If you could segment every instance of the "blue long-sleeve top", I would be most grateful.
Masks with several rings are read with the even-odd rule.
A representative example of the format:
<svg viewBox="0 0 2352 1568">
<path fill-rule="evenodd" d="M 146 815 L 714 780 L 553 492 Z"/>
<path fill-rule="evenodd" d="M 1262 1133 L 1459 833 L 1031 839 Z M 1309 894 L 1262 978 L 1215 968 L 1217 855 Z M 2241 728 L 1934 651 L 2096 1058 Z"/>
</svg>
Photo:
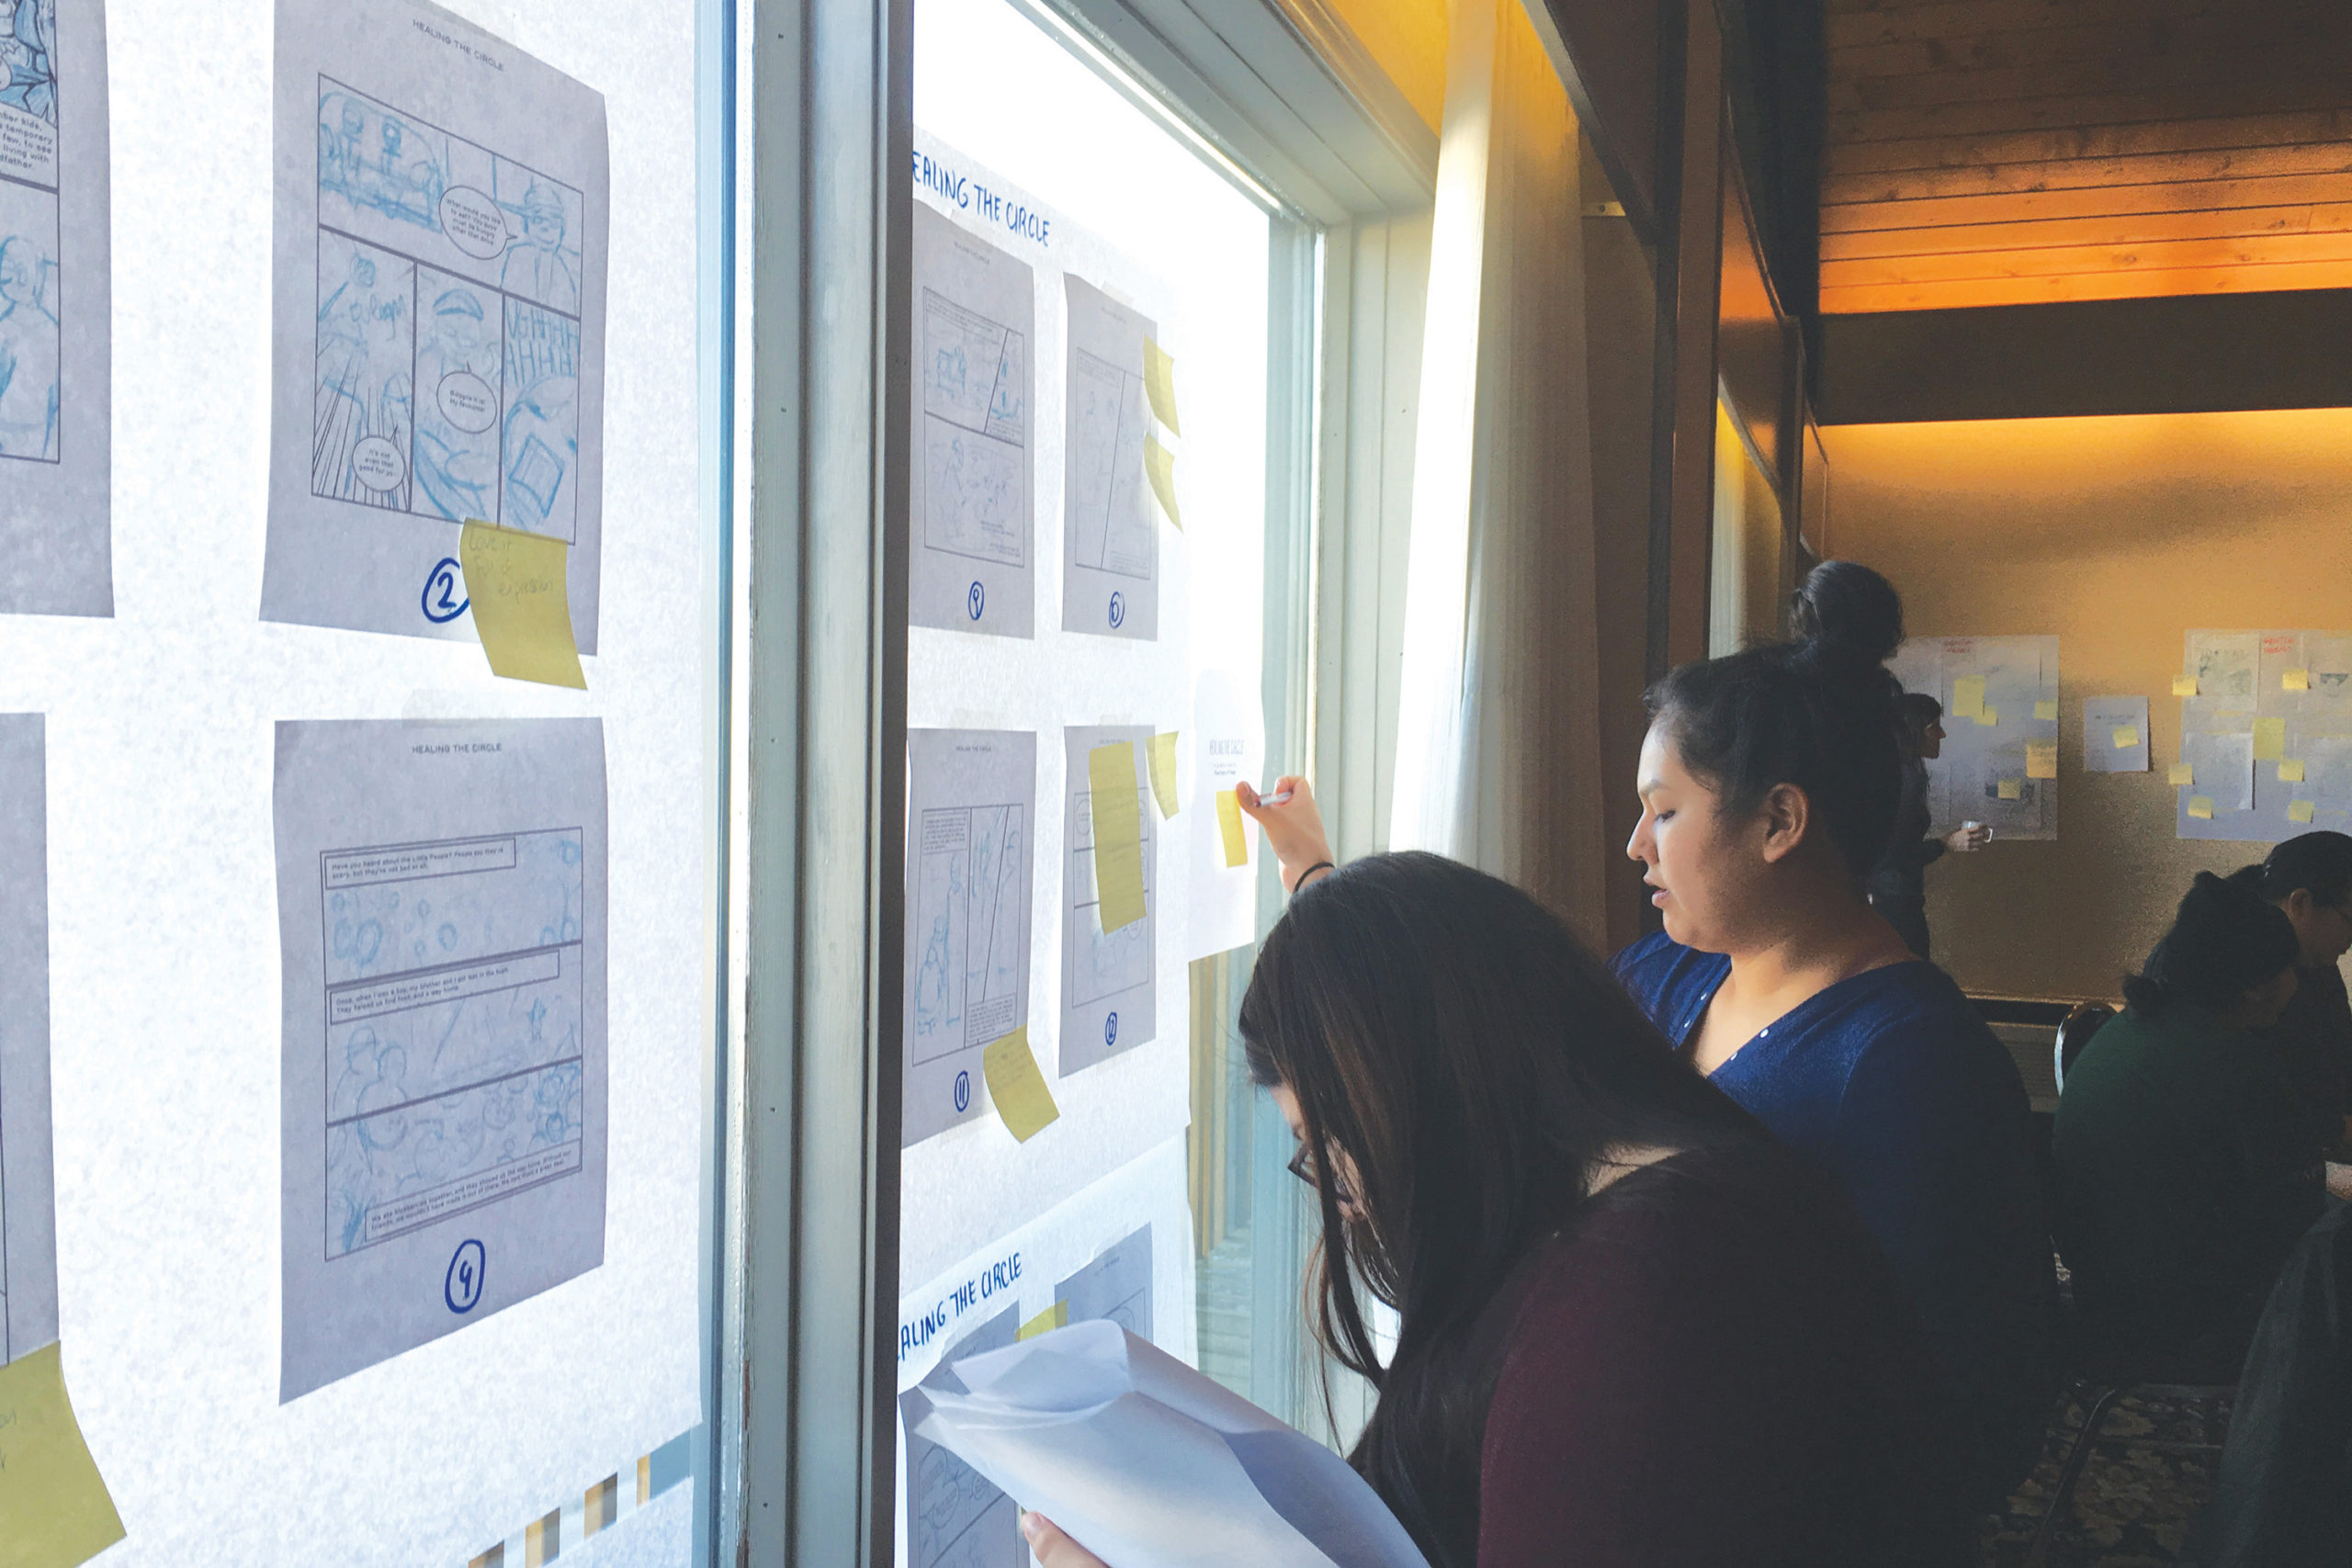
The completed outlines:
<svg viewBox="0 0 2352 1568">
<path fill-rule="evenodd" d="M 1775 1021 L 1715 1070 L 1711 1078 L 1785 1143 L 1835 1177 L 1906 1285 L 1962 1403 L 1978 1496 L 2001 1496 L 2032 1467 L 2054 1386 L 2054 1277 L 2026 1092 L 2015 1063 L 1947 975 L 1925 961 L 1878 967 L 1832 985 Z M 1728 957 L 1689 950 L 1657 932 L 1622 951 L 1613 964 L 1621 982 L 1678 1049 L 1692 1037 L 1731 967 Z"/>
</svg>

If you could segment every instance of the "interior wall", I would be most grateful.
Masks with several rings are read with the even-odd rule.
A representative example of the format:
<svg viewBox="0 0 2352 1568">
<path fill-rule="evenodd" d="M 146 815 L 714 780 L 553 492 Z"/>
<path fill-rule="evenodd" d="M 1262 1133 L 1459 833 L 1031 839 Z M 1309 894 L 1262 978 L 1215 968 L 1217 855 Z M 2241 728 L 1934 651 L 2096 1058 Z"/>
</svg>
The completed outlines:
<svg viewBox="0 0 2352 1568">
<path fill-rule="evenodd" d="M 1344 22 L 1433 131 L 1442 128 L 1450 17 L 1446 0 L 1324 0 L 1327 9 Z"/>
<path fill-rule="evenodd" d="M 1828 427 L 1824 434 L 1837 483 L 1826 553 L 1874 566 L 1901 590 L 1911 636 L 2052 634 L 2059 637 L 2062 682 L 2059 838 L 2053 842 L 1996 842 L 1978 854 L 1943 857 L 1926 875 L 1936 958 L 1967 988 L 1998 995 L 2108 998 L 2162 932 L 2196 870 L 2226 871 L 2262 856 L 2265 844 L 2179 842 L 2165 768 L 2178 757 L 2179 705 L 2169 694 L 2188 627 L 2351 629 L 2352 409 Z M 2080 712 L 2085 696 L 2136 694 L 2150 698 L 2152 771 L 2140 774 L 2084 773 Z"/>
</svg>

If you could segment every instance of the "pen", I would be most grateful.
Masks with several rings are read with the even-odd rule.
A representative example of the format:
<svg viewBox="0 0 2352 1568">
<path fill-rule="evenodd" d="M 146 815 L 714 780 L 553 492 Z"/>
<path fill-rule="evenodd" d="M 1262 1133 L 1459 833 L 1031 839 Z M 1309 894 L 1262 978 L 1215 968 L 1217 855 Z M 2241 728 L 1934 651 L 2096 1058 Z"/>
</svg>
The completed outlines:
<svg viewBox="0 0 2352 1568">
<path fill-rule="evenodd" d="M 1293 792 L 1288 789 L 1273 795 L 1261 796 L 1259 804 L 1262 806 L 1278 806 L 1285 803 L 1292 797 Z"/>
</svg>

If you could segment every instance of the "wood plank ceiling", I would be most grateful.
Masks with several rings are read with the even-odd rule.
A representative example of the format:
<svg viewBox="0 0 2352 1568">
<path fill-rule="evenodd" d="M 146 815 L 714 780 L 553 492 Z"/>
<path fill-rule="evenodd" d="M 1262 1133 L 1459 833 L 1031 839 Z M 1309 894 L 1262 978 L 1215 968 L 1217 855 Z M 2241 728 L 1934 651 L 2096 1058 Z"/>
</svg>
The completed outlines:
<svg viewBox="0 0 2352 1568">
<path fill-rule="evenodd" d="M 1855 312 L 2352 286 L 2352 0 L 1827 0 L 1828 94 L 1822 206 L 1821 309 Z"/>
</svg>

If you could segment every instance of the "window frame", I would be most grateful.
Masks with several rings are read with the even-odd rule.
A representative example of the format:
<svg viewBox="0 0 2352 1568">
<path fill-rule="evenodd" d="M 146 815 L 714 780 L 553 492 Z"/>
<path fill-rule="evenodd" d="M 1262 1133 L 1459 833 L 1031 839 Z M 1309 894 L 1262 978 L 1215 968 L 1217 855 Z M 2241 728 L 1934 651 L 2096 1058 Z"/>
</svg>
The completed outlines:
<svg viewBox="0 0 2352 1568">
<path fill-rule="evenodd" d="M 889 1562 L 893 1551 L 900 912 L 903 880 L 909 350 L 912 0 L 702 0 L 703 481 L 713 603 L 714 1028 L 707 1083 L 705 1404 L 695 1551 L 697 1562 Z M 1270 210 L 1265 708 L 1270 767 L 1315 773 L 1349 854 L 1380 847 L 1395 711 L 1380 725 L 1381 581 L 1403 581 L 1413 389 L 1386 340 L 1407 336 L 1418 365 L 1419 287 L 1409 264 L 1366 285 L 1363 235 L 1419 223 L 1422 272 L 1438 140 L 1317 0 L 1259 0 L 1208 19 L 1181 0 L 1014 0 Z M 1253 1306 L 1253 1391 L 1283 1415 L 1306 1416 L 1312 1373 L 1292 1291 L 1266 1269 Z M 1293 1214 L 1273 1260 L 1295 1276 L 1307 1244 L 1305 1204 L 1269 1181 Z M 1261 926 L 1278 915 L 1283 895 L 1269 865 L 1261 875 Z M 1262 1136 L 1253 1168 L 1283 1154 Z"/>
</svg>

